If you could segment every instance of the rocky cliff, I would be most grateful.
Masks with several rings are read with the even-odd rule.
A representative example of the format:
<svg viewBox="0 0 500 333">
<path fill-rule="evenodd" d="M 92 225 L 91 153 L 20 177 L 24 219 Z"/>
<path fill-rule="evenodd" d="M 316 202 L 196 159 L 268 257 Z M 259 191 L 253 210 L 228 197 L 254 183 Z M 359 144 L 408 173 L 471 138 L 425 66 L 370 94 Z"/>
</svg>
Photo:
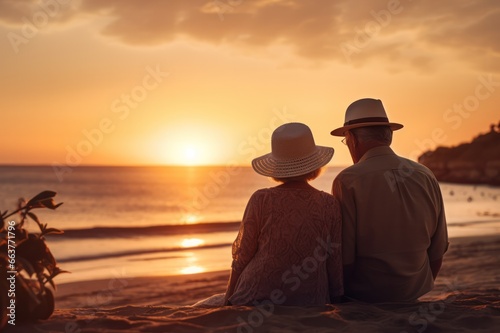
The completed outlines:
<svg viewBox="0 0 500 333">
<path fill-rule="evenodd" d="M 488 133 L 479 135 L 470 142 L 453 147 L 439 147 L 432 151 L 427 151 L 419 157 L 419 162 L 425 165 L 433 171 L 439 181 L 448 182 L 474 184 L 486 184 L 500 186 L 500 124 L 496 128 L 493 124 Z"/>
</svg>

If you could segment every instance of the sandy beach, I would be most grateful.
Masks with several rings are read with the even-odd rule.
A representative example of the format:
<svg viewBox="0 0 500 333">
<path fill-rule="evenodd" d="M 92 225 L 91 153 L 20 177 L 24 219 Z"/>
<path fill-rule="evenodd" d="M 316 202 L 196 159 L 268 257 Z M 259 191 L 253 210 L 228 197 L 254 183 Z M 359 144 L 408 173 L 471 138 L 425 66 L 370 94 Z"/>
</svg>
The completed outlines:
<svg viewBox="0 0 500 333">
<path fill-rule="evenodd" d="M 446 254 L 443 267 L 434 290 L 416 303 L 388 303 L 376 305 L 354 302 L 318 307 L 287 307 L 268 304 L 260 308 L 243 306 L 227 307 L 192 307 L 197 301 L 215 294 L 224 292 L 228 276 L 227 271 L 168 277 L 119 278 L 63 284 L 59 286 L 56 295 L 56 309 L 51 319 L 33 324 L 20 324 L 7 327 L 7 332 L 231 332 L 392 332 L 396 333 L 425 332 L 497 332 L 500 324 L 500 235 L 480 237 L 451 239 L 450 251 Z"/>
</svg>

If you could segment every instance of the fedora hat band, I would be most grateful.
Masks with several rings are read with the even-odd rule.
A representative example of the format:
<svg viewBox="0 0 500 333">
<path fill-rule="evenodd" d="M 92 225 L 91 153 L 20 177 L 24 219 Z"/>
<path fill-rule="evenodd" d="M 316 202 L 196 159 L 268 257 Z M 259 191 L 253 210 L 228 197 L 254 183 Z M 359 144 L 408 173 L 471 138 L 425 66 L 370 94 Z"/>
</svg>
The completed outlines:
<svg viewBox="0 0 500 333">
<path fill-rule="evenodd" d="M 346 131 L 356 128 L 371 126 L 389 126 L 393 131 L 401 129 L 403 126 L 402 124 L 389 122 L 389 120 L 381 100 L 370 98 L 365 98 L 356 101 L 350 104 L 345 113 L 344 126 L 337 128 L 330 132 L 331 135 L 338 136 L 345 136 Z"/>
<path fill-rule="evenodd" d="M 380 122 L 384 122 L 389 123 L 388 118 L 386 117 L 364 117 L 366 118 L 361 118 L 348 121 L 344 123 L 344 126 L 352 125 L 361 123 Z"/>
</svg>

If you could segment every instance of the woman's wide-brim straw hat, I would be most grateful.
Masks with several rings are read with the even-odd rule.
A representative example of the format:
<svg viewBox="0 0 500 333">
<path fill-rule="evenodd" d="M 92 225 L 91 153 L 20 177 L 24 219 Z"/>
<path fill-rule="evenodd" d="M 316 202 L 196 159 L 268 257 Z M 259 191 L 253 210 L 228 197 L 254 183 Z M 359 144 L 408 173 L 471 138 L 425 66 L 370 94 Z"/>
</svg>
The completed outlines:
<svg viewBox="0 0 500 333">
<path fill-rule="evenodd" d="M 305 175 L 326 165 L 332 158 L 335 150 L 332 147 L 316 146 L 311 130 L 307 125 L 300 123 L 287 123 L 277 128 L 272 134 L 271 143 L 272 152 L 257 158 L 252 161 L 252 167 L 258 173 L 265 176 L 276 178 L 287 178 Z"/>
<path fill-rule="evenodd" d="M 383 125 L 388 126 L 394 131 L 403 128 L 403 124 L 389 122 L 387 115 L 381 100 L 377 99 L 365 98 L 366 99 L 361 99 L 354 102 L 346 109 L 344 126 L 331 131 L 331 135 L 336 136 L 344 136 L 347 131 L 355 128 L 371 126 L 379 126 Z"/>
</svg>

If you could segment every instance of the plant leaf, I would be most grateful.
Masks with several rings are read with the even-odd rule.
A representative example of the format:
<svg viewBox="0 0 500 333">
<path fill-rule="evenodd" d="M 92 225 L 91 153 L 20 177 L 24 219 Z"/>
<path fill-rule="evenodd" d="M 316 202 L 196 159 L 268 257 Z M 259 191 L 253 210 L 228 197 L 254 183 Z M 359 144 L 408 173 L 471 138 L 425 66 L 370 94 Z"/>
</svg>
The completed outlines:
<svg viewBox="0 0 500 333">
<path fill-rule="evenodd" d="M 28 201 L 27 206 L 32 206 L 36 204 L 37 202 L 53 198 L 57 193 L 53 191 L 43 191 L 41 192 Z"/>
<path fill-rule="evenodd" d="M 39 224 L 40 224 L 40 222 L 38 218 L 34 213 L 28 212 L 27 211 L 27 215 L 32 219 Z"/>
<path fill-rule="evenodd" d="M 49 228 L 44 231 L 44 235 L 47 234 L 64 234 L 64 231 L 54 228 Z"/>
<path fill-rule="evenodd" d="M 50 276 L 46 274 L 43 275 L 47 278 L 46 279 L 45 283 L 49 282 L 53 288 L 55 291 L 56 289 L 56 287 L 54 282 L 53 281 L 54 278 L 58 275 L 62 273 L 71 273 L 71 272 L 63 270 L 56 266 Z"/>
<path fill-rule="evenodd" d="M 48 199 L 41 201 L 40 200 L 40 205 L 41 203 L 42 207 L 48 208 L 54 210 L 56 209 L 64 203 L 61 203 L 55 204 L 53 199 L 51 198 L 52 199 Z"/>
<path fill-rule="evenodd" d="M 36 273 L 36 271 L 35 269 L 31 263 L 23 258 L 17 256 L 16 261 L 21 264 L 22 269 L 24 269 L 30 278 L 31 277 Z"/>
<path fill-rule="evenodd" d="M 56 261 L 54 257 L 49 249 L 45 243 L 45 241 L 43 241 L 43 246 L 45 247 L 45 251 L 41 259 L 42 259 L 42 262 L 44 265 L 51 273 L 52 275 L 52 268 L 55 267 L 56 267 Z"/>
<path fill-rule="evenodd" d="M 27 202 L 26 206 L 28 209 L 37 208 L 47 207 L 48 208 L 55 209 L 54 206 L 53 199 L 57 193 L 53 191 L 42 191 Z"/>
<path fill-rule="evenodd" d="M 43 283 L 50 283 L 50 284 L 54 290 L 56 289 L 55 282 L 54 284 L 53 277 L 48 275 L 49 274 L 44 274 L 44 276 L 46 279 L 47 280 Z"/>
<path fill-rule="evenodd" d="M 26 203 L 25 199 L 21 197 L 21 198 L 18 199 L 18 210 L 21 210 L 25 204 Z"/>
</svg>

